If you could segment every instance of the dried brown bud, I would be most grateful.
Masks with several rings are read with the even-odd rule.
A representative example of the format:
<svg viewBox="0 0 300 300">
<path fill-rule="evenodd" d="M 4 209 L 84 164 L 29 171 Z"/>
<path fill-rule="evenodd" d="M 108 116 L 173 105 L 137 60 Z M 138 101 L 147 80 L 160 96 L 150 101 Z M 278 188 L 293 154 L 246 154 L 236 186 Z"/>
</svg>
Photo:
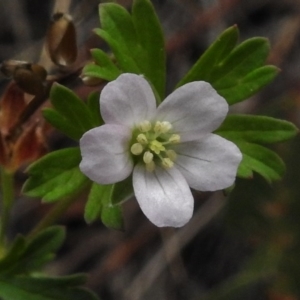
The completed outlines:
<svg viewBox="0 0 300 300">
<path fill-rule="evenodd" d="M 15 68 L 13 75 L 13 77 L 15 81 L 21 89 L 27 93 L 34 95 L 39 95 L 43 93 L 44 89 L 44 84 L 43 84 L 46 78 L 47 74 L 46 70 L 41 66 L 36 64 L 29 64 L 27 65 L 22 65 Z"/>
<path fill-rule="evenodd" d="M 70 15 L 62 13 L 56 13 L 53 17 L 46 36 L 46 48 L 53 63 L 60 66 L 68 66 L 73 63 L 74 63 L 77 57 L 76 31 L 72 18 Z"/>
<path fill-rule="evenodd" d="M 14 71 L 15 73 L 16 68 L 21 67 L 27 67 L 31 64 L 25 61 L 13 60 L 6 60 L 4 61 L 3 61 L 0 67 L 0 71 L 7 77 L 9 78 L 13 77 Z"/>
</svg>

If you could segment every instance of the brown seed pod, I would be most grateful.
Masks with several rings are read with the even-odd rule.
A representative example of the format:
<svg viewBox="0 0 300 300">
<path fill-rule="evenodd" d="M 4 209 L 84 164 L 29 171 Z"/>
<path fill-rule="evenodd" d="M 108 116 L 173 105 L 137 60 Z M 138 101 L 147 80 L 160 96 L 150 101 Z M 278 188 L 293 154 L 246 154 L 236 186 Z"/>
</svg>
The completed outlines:
<svg viewBox="0 0 300 300">
<path fill-rule="evenodd" d="M 7 77 L 9 78 L 13 77 L 14 72 L 17 67 L 27 67 L 31 64 L 25 61 L 16 60 L 10 59 L 11 60 L 7 60 L 3 61 L 0 67 L 0 71 Z"/>
<path fill-rule="evenodd" d="M 75 62 L 77 55 L 76 30 L 71 16 L 67 14 L 63 13 L 54 14 L 46 35 L 46 49 L 53 63 L 59 66 L 68 66 Z"/>
<path fill-rule="evenodd" d="M 46 70 L 41 66 L 36 64 L 29 64 L 27 65 L 23 65 L 16 67 L 13 73 L 13 77 L 18 86 L 25 92 L 30 94 L 33 95 L 41 95 L 44 91 L 44 82 L 46 78 L 47 74 Z"/>
</svg>

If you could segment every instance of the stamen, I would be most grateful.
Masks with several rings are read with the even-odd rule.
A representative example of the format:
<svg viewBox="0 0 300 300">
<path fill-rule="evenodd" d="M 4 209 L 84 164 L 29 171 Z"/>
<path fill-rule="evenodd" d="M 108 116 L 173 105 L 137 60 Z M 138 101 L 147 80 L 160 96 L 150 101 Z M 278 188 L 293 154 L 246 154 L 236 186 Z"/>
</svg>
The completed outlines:
<svg viewBox="0 0 300 300">
<path fill-rule="evenodd" d="M 158 121 L 155 123 L 154 130 L 154 132 L 156 133 L 160 133 L 163 131 L 161 131 L 163 126 L 162 122 Z"/>
<path fill-rule="evenodd" d="M 136 143 L 132 145 L 131 148 L 131 153 L 135 155 L 140 155 L 143 151 L 143 147 L 140 143 Z"/>
<path fill-rule="evenodd" d="M 152 162 L 153 160 L 153 155 L 154 157 L 153 153 L 149 152 L 151 151 L 146 151 L 143 156 L 143 162 L 144 160 L 145 164 L 148 164 Z"/>
<path fill-rule="evenodd" d="M 155 165 L 154 161 L 152 161 L 148 163 L 144 166 L 146 166 L 146 170 L 150 172 L 153 172 L 155 169 Z"/>
<path fill-rule="evenodd" d="M 162 133 L 165 133 L 171 130 L 172 129 L 172 125 L 171 123 L 167 121 L 163 121 L 162 124 Z"/>
<path fill-rule="evenodd" d="M 177 157 L 177 153 L 173 150 L 167 150 L 166 153 L 168 157 L 171 161 L 175 161 Z"/>
<path fill-rule="evenodd" d="M 180 135 L 178 134 L 172 134 L 168 141 L 171 143 L 175 143 L 173 144 L 178 143 L 180 142 Z"/>
<path fill-rule="evenodd" d="M 148 144 L 148 140 L 145 134 L 140 134 L 137 136 L 137 140 L 140 144 L 144 145 L 147 145 Z"/>
<path fill-rule="evenodd" d="M 147 132 L 151 130 L 152 126 L 150 122 L 146 120 L 142 122 L 141 122 L 138 127 L 141 132 Z"/>
<path fill-rule="evenodd" d="M 161 144 L 163 143 L 161 143 L 156 140 L 155 140 L 150 143 L 150 147 L 149 148 L 154 152 L 157 154 L 158 154 L 162 151 L 165 151 L 165 147 Z"/>
<path fill-rule="evenodd" d="M 169 168 L 173 167 L 174 163 L 170 158 L 164 158 L 162 161 L 162 163 L 163 167 L 168 168 Z"/>
</svg>

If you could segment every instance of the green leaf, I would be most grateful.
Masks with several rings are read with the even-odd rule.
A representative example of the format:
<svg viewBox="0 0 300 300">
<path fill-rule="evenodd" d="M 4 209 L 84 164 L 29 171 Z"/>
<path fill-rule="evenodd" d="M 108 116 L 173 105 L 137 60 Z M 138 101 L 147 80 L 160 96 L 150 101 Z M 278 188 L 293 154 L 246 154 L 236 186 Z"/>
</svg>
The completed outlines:
<svg viewBox="0 0 300 300">
<path fill-rule="evenodd" d="M 83 71 L 82 71 L 84 75 L 103 79 L 110 81 L 115 80 L 121 73 L 121 72 L 105 52 L 100 49 L 93 49 L 92 48 L 91 53 L 96 63 L 97 64 L 89 64 L 84 67 Z"/>
<path fill-rule="evenodd" d="M 100 96 L 99 92 L 93 92 L 89 94 L 87 101 L 87 105 L 91 113 L 91 114 L 93 121 L 94 126 L 97 127 L 103 124 L 104 122 L 101 116 L 100 111 Z"/>
<path fill-rule="evenodd" d="M 238 177 L 249 178 L 250 169 L 258 173 L 262 176 L 269 182 L 281 179 L 285 171 L 285 166 L 283 162 L 279 156 L 274 152 L 262 146 L 256 144 L 239 141 L 235 141 L 235 142 L 243 154 L 243 158 L 238 171 Z"/>
<path fill-rule="evenodd" d="M 112 50 L 114 54 L 119 67 L 123 72 L 133 73 L 137 74 L 141 74 L 141 72 L 138 66 L 135 61 L 131 56 L 132 55 L 128 54 L 124 51 L 122 51 L 122 48 L 111 35 L 102 29 L 95 29 L 94 32 L 99 36 L 109 45 Z"/>
<path fill-rule="evenodd" d="M 263 65 L 268 55 L 270 48 L 269 44 L 267 39 L 258 37 L 254 37 L 243 42 L 234 49 L 227 58 L 214 69 L 210 81 L 215 85 L 219 87 L 226 86 L 230 83 L 234 82 L 245 76 L 249 73 Z"/>
<path fill-rule="evenodd" d="M 116 205 L 126 201 L 127 200 L 131 197 L 132 197 L 134 193 L 133 188 L 132 180 L 132 176 L 129 176 L 129 177 L 122 181 L 115 184 L 114 185 L 114 186 L 111 197 L 111 201 L 112 205 Z"/>
<path fill-rule="evenodd" d="M 123 229 L 123 221 L 121 207 L 113 205 L 111 201 L 112 194 L 114 189 L 115 184 L 107 185 L 102 185 L 95 183 L 93 183 L 88 199 L 87 203 L 85 207 L 85 212 L 84 216 L 87 223 L 90 223 L 100 218 L 104 225 L 110 228 L 116 229 L 120 230 Z"/>
<path fill-rule="evenodd" d="M 272 81 L 276 77 L 280 70 L 274 66 L 264 66 L 257 69 L 248 74 L 244 77 L 239 79 L 236 78 L 235 81 L 230 82 L 231 78 L 228 78 L 228 82 L 219 82 L 220 86 L 213 84 L 213 86 L 218 92 L 222 96 L 226 99 L 229 105 L 237 103 L 248 98 L 256 93 L 261 89 Z M 225 87 L 225 84 L 229 85 Z"/>
<path fill-rule="evenodd" d="M 39 270 L 42 266 L 53 258 L 55 252 L 62 244 L 65 238 L 65 232 L 63 228 L 59 226 L 54 226 L 48 228 L 41 232 L 32 239 L 30 240 L 23 238 L 25 237 L 19 236 L 16 238 L 6 256 L 0 260 L 0 275 L 8 276 L 8 274 L 12 275 L 19 274 L 26 274 L 30 272 Z"/>
<path fill-rule="evenodd" d="M 137 42 L 137 37 L 136 32 L 131 16 L 127 10 L 123 7 L 117 4 L 111 3 L 107 3 L 99 5 L 99 12 L 101 25 L 102 29 L 110 35 L 115 40 L 119 47 L 120 51 L 125 53 L 129 56 L 134 57 L 136 61 L 139 61 L 141 53 L 141 46 Z"/>
<path fill-rule="evenodd" d="M 90 112 L 87 107 L 85 103 L 74 93 L 69 89 L 56 83 L 51 87 L 50 96 L 51 102 L 57 112 L 63 116 L 70 124 L 74 124 L 78 129 L 78 135 L 82 135 L 88 130 L 94 127 L 92 122 L 92 118 Z"/>
<path fill-rule="evenodd" d="M 57 277 L 37 277 L 21 276 L 0 278 L 0 297 L 4 300 L 22 300 L 26 299 L 35 300 L 83 300 L 97 300 L 98 298 L 91 292 L 83 288 L 76 287 L 83 284 L 85 280 L 85 277 L 81 275 L 71 275 L 73 276 Z"/>
<path fill-rule="evenodd" d="M 79 164 L 81 160 L 80 148 L 76 147 L 74 148 L 68 148 L 50 153 L 31 165 L 28 169 L 29 178 L 25 183 L 23 187 L 23 192 L 27 195 L 33 197 L 41 197 L 44 202 L 52 202 L 78 193 L 90 181 L 82 173 L 79 168 Z"/>
<path fill-rule="evenodd" d="M 141 45 L 145 53 L 144 60 L 140 62 L 144 74 L 151 82 L 162 99 L 164 97 L 165 85 L 166 77 L 165 79 L 166 69 L 165 46 L 163 32 L 159 21 L 153 6 L 149 0 L 136 0 L 133 2 L 132 13 L 132 18 L 139 42 Z"/>
<path fill-rule="evenodd" d="M 225 30 L 216 40 L 205 52 L 199 59 L 191 69 L 178 84 L 177 87 L 185 84 L 189 82 L 202 80 L 210 82 L 210 77 L 212 72 L 229 54 L 233 49 L 237 43 L 239 34 L 237 26 L 232 26 Z"/>
<path fill-rule="evenodd" d="M 109 202 L 110 204 L 111 194 L 113 189 L 113 185 L 102 185 L 95 183 L 94 182 L 90 191 L 87 203 L 85 207 L 84 217 L 86 222 L 90 223 L 98 219 L 101 215 L 101 211 L 103 207 L 104 203 L 106 206 Z"/>
<path fill-rule="evenodd" d="M 199 59 L 196 63 L 186 75 L 179 83 L 177 87 L 189 82 L 201 80 L 207 81 L 216 89 L 219 94 L 225 98 L 230 105 L 242 101 L 256 93 L 262 88 L 273 80 L 280 70 L 273 66 L 263 66 L 270 50 L 268 39 L 258 37 L 249 39 L 243 42 L 239 45 L 235 47 L 238 37 L 238 31 L 235 25 L 224 31 Z"/>
<path fill-rule="evenodd" d="M 75 140 L 79 140 L 80 139 L 82 135 L 82 131 L 77 129 L 79 128 L 75 126 L 71 123 L 58 112 L 55 110 L 51 108 L 44 108 L 42 112 L 45 119 L 54 127 L 69 137 Z"/>
<path fill-rule="evenodd" d="M 271 143 L 280 142 L 289 139 L 293 137 L 297 134 L 298 130 L 295 125 L 287 121 L 264 116 L 242 115 L 229 115 L 218 129 L 216 133 L 224 138 L 232 141 L 239 140 L 243 140 L 248 142 L 257 143 Z"/>
<path fill-rule="evenodd" d="M 104 206 L 101 212 L 101 219 L 104 225 L 108 227 L 108 228 L 112 228 L 118 230 L 123 230 L 124 228 L 123 218 L 122 213 L 121 206 Z"/>
</svg>

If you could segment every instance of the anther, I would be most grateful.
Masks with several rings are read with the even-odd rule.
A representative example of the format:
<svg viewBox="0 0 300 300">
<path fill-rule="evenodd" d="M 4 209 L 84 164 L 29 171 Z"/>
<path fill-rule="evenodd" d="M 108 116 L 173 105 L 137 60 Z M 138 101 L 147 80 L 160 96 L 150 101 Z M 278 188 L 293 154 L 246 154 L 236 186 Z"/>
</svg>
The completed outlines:
<svg viewBox="0 0 300 300">
<path fill-rule="evenodd" d="M 146 151 L 143 156 L 143 162 L 144 160 L 145 164 L 148 164 L 152 162 L 153 160 L 153 155 L 154 157 L 153 153 L 149 152 L 151 151 Z"/>
<path fill-rule="evenodd" d="M 131 153 L 135 155 L 138 155 L 142 153 L 143 151 L 143 147 L 140 143 L 136 143 L 132 145 L 131 148 Z"/>
<path fill-rule="evenodd" d="M 147 171 L 152 172 L 155 170 L 155 165 L 154 161 L 152 161 L 148 163 L 145 165 Z"/>
<path fill-rule="evenodd" d="M 147 132 L 151 130 L 152 126 L 150 122 L 146 120 L 142 122 L 141 122 L 138 127 L 141 132 Z"/>
<path fill-rule="evenodd" d="M 177 153 L 173 150 L 167 150 L 166 153 L 168 157 L 171 161 L 175 161 L 177 157 Z"/>
<path fill-rule="evenodd" d="M 173 144 L 178 143 L 180 142 L 180 135 L 176 134 L 172 134 L 168 141 L 171 143 L 175 143 Z"/>
<path fill-rule="evenodd" d="M 169 168 L 173 167 L 174 163 L 170 158 L 164 158 L 162 161 L 162 163 L 163 167 L 168 168 Z"/>
<path fill-rule="evenodd" d="M 137 136 L 137 140 L 140 144 L 144 145 L 147 145 L 148 144 L 148 140 L 145 134 L 140 134 Z"/>
</svg>

